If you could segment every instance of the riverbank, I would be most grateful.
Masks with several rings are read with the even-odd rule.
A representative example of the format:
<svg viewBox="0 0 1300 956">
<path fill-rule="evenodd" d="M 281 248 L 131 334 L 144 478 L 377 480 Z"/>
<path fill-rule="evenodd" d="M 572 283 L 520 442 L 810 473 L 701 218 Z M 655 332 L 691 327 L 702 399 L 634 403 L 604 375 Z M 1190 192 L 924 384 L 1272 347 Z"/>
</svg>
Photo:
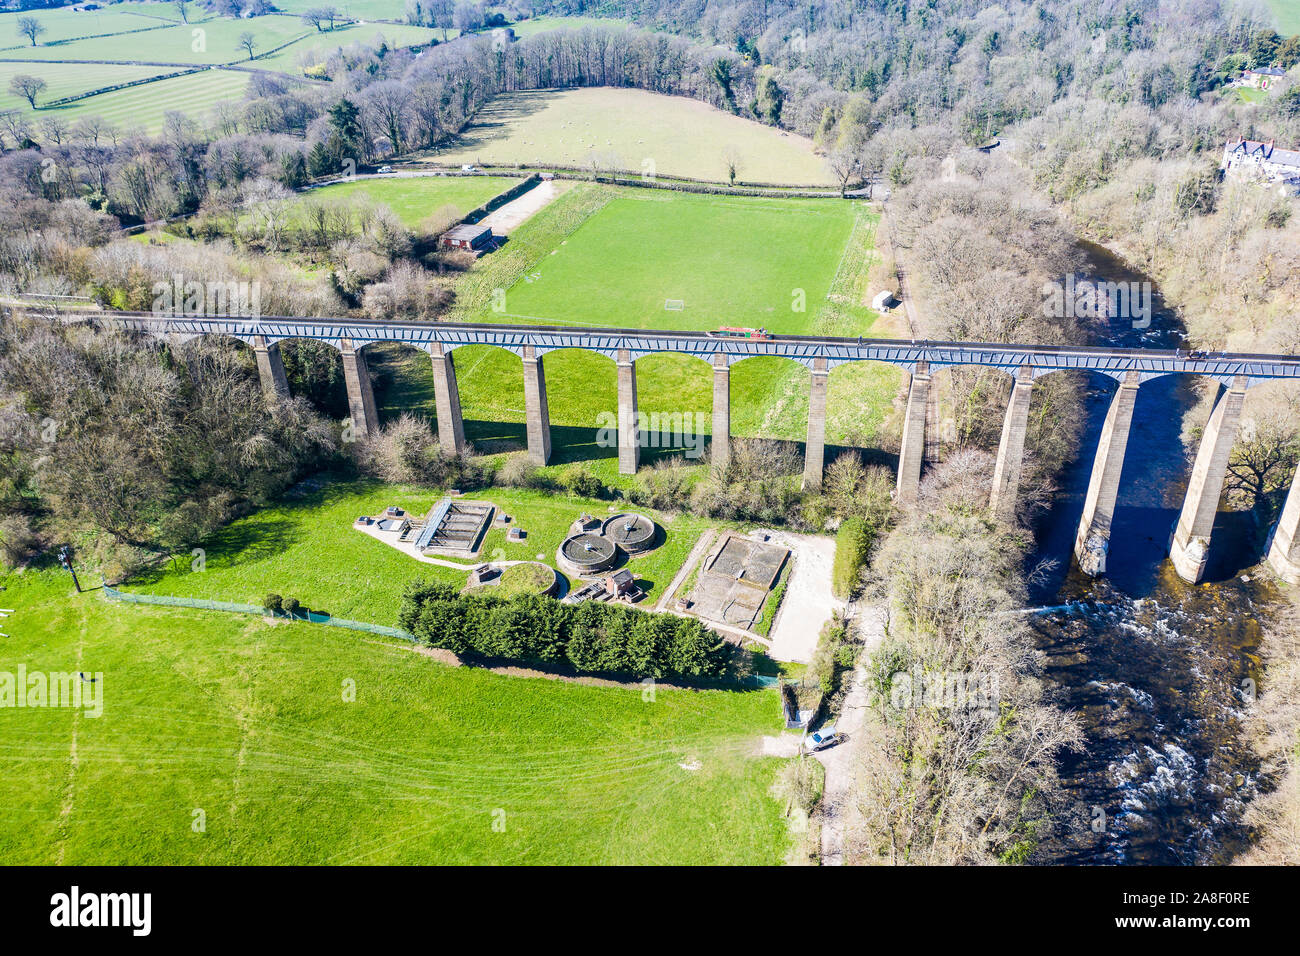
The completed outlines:
<svg viewBox="0 0 1300 956">
<path fill-rule="evenodd" d="M 1196 435 L 1186 424 L 1201 421 L 1206 395 L 1191 381 L 1172 376 L 1149 381 L 1139 390 L 1114 520 L 1106 576 L 1094 580 L 1072 568 L 1070 557 L 1098 435 L 1114 386 L 1094 380 L 1089 390 L 1087 424 L 1078 459 L 1063 473 L 1060 492 L 1035 531 L 1037 546 L 1029 561 L 1058 560 L 1058 568 L 1035 588 L 1031 596 L 1038 604 L 1070 607 L 1034 618 L 1034 627 L 1053 699 L 1083 716 L 1088 745 L 1061 762 L 1065 795 L 1058 837 L 1044 848 L 1043 863 L 1178 864 L 1227 862 L 1249 847 L 1251 827 L 1246 818 L 1251 802 L 1272 786 L 1256 748 L 1245 688 L 1262 679 L 1259 658 L 1264 639 L 1263 624 L 1279 616 L 1282 597 L 1267 573 L 1253 568 L 1262 557 L 1262 540 L 1246 514 L 1224 511 L 1216 523 L 1207 584 L 1190 585 L 1178 578 L 1167 559 L 1169 535 L 1182 504 Z M 1103 247 L 1084 243 L 1087 274 L 1112 282 L 1151 282 L 1153 315 L 1147 327 L 1116 321 L 1092 327 L 1097 342 L 1173 348 L 1185 340 L 1186 328 L 1151 277 L 1135 270 Z"/>
</svg>

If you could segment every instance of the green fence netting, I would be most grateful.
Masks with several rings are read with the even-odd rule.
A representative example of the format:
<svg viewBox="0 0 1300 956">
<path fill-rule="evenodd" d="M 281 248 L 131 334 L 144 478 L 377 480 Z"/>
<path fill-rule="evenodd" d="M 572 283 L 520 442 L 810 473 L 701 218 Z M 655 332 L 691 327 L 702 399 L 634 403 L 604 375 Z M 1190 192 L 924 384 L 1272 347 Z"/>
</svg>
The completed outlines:
<svg viewBox="0 0 1300 956">
<path fill-rule="evenodd" d="M 267 612 L 263 607 L 255 605 L 163 595 L 124 592 L 105 585 L 104 591 L 111 599 L 133 603 L 194 608 L 266 616 Z M 367 632 L 414 642 L 416 637 L 400 629 L 371 623 L 339 618 L 307 610 L 291 615 L 284 613 L 274 615 L 283 618 Z"/>
</svg>

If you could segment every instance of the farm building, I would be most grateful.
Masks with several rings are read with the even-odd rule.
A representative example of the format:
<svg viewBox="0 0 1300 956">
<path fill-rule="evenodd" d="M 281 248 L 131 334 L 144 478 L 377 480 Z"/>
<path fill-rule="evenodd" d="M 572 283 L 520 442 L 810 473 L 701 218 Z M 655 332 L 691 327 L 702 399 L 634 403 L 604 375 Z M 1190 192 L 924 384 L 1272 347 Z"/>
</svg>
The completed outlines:
<svg viewBox="0 0 1300 956">
<path fill-rule="evenodd" d="M 469 251 L 475 251 L 485 249 L 492 243 L 493 235 L 490 227 L 482 225 L 461 224 L 454 227 L 440 237 L 440 245 L 445 248 L 459 249 Z"/>
</svg>

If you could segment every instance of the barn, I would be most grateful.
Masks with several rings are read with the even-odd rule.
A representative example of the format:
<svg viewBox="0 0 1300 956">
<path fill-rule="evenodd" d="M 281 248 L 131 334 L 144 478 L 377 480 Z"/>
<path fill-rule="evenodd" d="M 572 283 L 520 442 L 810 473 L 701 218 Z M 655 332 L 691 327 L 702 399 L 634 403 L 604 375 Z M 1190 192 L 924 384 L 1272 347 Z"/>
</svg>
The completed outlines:
<svg viewBox="0 0 1300 956">
<path fill-rule="evenodd" d="M 469 251 L 475 251 L 487 248 L 491 244 L 493 237 L 491 227 L 482 225 L 461 224 L 456 226 L 440 237 L 440 244 L 443 248 L 458 249 Z"/>
</svg>

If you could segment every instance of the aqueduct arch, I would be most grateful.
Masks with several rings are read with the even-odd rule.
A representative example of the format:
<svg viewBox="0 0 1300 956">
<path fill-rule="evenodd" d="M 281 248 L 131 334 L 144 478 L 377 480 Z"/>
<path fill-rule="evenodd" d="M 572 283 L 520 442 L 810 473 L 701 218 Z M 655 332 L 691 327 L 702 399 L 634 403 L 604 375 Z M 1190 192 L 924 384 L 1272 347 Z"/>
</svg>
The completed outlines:
<svg viewBox="0 0 1300 956">
<path fill-rule="evenodd" d="M 378 424 L 362 349 L 373 341 L 399 341 L 430 351 L 440 412 L 439 435 L 445 447 L 463 448 L 463 431 L 451 351 L 463 344 L 494 344 L 522 355 L 527 389 L 537 397 L 537 415 L 530 414 L 529 453 L 546 461 L 545 384 L 540 357 L 544 352 L 564 348 L 588 349 L 614 358 L 618 369 L 620 472 L 634 473 L 637 463 L 635 358 L 654 352 L 676 352 L 705 358 L 715 369 L 715 417 L 731 363 L 756 355 L 777 355 L 808 366 L 812 378 L 804 487 L 821 487 L 827 381 L 831 367 L 847 362 L 884 361 L 911 373 L 896 496 L 915 500 L 924 448 L 925 414 L 932 366 L 977 365 L 1009 371 L 1017 378 L 1003 425 L 992 505 L 1000 511 L 1014 498 L 1033 378 L 1059 370 L 1089 370 L 1120 381 L 1104 427 L 1076 549 L 1083 569 L 1097 571 L 1092 535 L 1117 489 L 1136 391 L 1143 381 L 1166 374 L 1199 374 L 1227 385 L 1206 427 L 1171 547 L 1171 556 L 1180 576 L 1195 582 L 1203 574 L 1212 524 L 1247 388 L 1254 381 L 1300 379 L 1300 358 L 1283 355 L 1215 354 L 1162 350 L 852 339 L 809 336 L 781 336 L 761 339 L 721 340 L 702 333 L 597 328 L 385 322 L 299 317 L 222 318 L 170 317 L 139 313 L 113 313 L 97 318 L 125 330 L 161 336 L 233 335 L 253 345 L 268 390 L 279 389 L 271 346 L 288 337 L 306 337 L 330 342 L 342 352 L 353 422 L 363 435 Z M 1269 558 L 1282 575 L 1300 576 L 1300 481 L 1294 481 Z"/>
</svg>

